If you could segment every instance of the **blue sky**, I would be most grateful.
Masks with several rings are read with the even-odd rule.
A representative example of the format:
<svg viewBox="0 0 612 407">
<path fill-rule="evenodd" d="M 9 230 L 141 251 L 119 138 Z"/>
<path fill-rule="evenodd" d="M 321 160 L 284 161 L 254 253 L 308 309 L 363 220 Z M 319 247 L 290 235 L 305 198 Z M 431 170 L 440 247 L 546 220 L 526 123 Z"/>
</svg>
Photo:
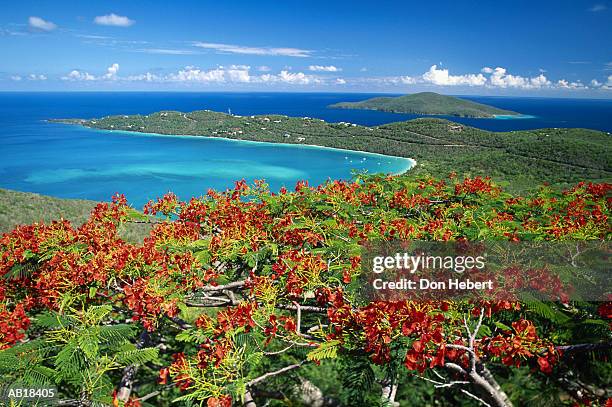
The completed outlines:
<svg viewBox="0 0 612 407">
<path fill-rule="evenodd" d="M 0 90 L 121 90 L 377 92 L 408 93 L 427 90 L 455 94 L 594 97 L 612 97 L 612 3 L 605 1 L 513 1 L 509 2 L 459 1 L 412 2 L 404 1 L 245 1 L 241 2 L 175 1 L 32 1 L 4 2 L 0 20 Z"/>
</svg>

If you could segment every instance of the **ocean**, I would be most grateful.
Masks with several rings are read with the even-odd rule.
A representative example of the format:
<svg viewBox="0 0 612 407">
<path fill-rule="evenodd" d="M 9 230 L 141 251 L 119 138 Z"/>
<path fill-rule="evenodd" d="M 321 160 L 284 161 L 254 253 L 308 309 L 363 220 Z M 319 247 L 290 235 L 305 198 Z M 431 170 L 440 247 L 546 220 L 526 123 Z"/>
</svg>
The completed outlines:
<svg viewBox="0 0 612 407">
<path fill-rule="evenodd" d="M 115 114 L 146 114 L 161 110 L 187 111 L 208 109 L 242 115 L 263 114 L 281 114 L 300 117 L 309 116 L 332 122 L 342 121 L 371 126 L 411 119 L 422 116 L 371 111 L 328 109 L 327 105 L 341 101 L 356 101 L 375 96 L 371 94 L 287 93 L 174 93 L 139 92 L 112 93 L 85 92 L 81 93 L 0 93 L 0 188 L 40 193 L 57 197 L 108 200 L 115 192 L 125 193 L 131 203 L 136 206 L 172 190 L 184 199 L 204 194 L 209 188 L 224 189 L 232 186 L 235 180 L 266 179 L 274 191 L 282 186 L 291 187 L 299 180 L 307 180 L 312 184 L 318 184 L 330 179 L 350 179 L 354 170 L 395 173 L 403 171 L 411 165 L 405 159 L 318 148 L 312 148 L 189 137 L 173 137 L 100 131 L 73 126 L 46 122 L 49 118 L 92 118 Z M 534 116 L 529 119 L 473 119 L 448 117 L 448 119 L 488 130 L 505 131 L 550 127 L 581 127 L 612 132 L 612 100 L 491 97 L 465 97 L 472 100 Z"/>
</svg>

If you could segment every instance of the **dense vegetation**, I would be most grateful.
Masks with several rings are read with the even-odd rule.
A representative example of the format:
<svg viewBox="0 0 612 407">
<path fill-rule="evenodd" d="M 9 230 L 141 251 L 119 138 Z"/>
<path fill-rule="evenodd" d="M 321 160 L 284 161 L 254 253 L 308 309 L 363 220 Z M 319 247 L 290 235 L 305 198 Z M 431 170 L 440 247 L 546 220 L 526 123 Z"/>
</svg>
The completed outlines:
<svg viewBox="0 0 612 407">
<path fill-rule="evenodd" d="M 8 233 L 17 226 L 34 223 L 47 223 L 59 219 L 64 219 L 75 225 L 81 225 L 88 219 L 92 210 L 98 202 L 88 200 L 70 199 L 64 199 L 31 193 L 0 189 L 0 233 Z M 120 236 L 130 242 L 141 242 L 150 230 L 150 225 L 131 223 L 122 226 L 119 231 Z"/>
<path fill-rule="evenodd" d="M 360 174 L 352 181 L 331 181 L 317 188 L 300 181 L 293 190 L 270 191 L 263 180 L 248 186 L 243 180 L 225 192 L 209 191 L 206 196 L 181 203 L 172 193 L 148 204 L 143 213 L 129 207 L 123 195 L 95 206 L 85 223 L 78 216 L 91 202 L 80 202 L 49 217 L 74 215 L 73 222 L 63 220 L 18 226 L 0 240 L 0 386 L 57 386 L 61 405 L 167 406 L 171 405 L 244 406 L 422 406 L 603 405 L 611 395 L 612 302 L 569 301 L 566 275 L 550 275 L 544 270 L 503 264 L 510 280 L 526 279 L 559 300 L 551 302 L 504 300 L 442 301 L 364 300 L 363 245 L 412 240 L 457 242 L 472 241 L 610 241 L 612 194 L 609 134 L 581 129 L 545 129 L 497 134 L 438 119 L 421 119 L 369 128 L 352 124 L 273 115 L 242 117 L 207 111 L 187 113 L 164 111 L 145 116 L 116 116 L 90 120 L 62 120 L 94 128 L 327 146 L 415 158 L 419 165 L 407 174 L 393 177 Z M 2 191 L 3 201 L 34 211 L 48 198 Z M 28 215 L 12 215 L 18 208 L 1 208 L 5 218 L 26 224 Z M 125 238 L 133 226 L 148 228 L 146 239 Z M 585 267 L 571 255 L 566 266 L 571 275 Z"/>
<path fill-rule="evenodd" d="M 422 92 L 413 94 L 396 97 L 377 97 L 358 102 L 342 102 L 330 105 L 332 108 L 355 109 L 377 110 L 398 113 L 409 113 L 431 115 L 445 115 L 463 117 L 486 118 L 490 118 L 496 115 L 517 115 L 518 113 L 471 101 L 432 92 Z"/>
<path fill-rule="evenodd" d="M 18 227 L 0 240 L 0 359 L 1 384 L 57 386 L 62 405 L 85 406 L 108 404 L 131 406 L 201 405 L 216 406 L 294 405 L 435 406 L 474 405 L 604 405 L 611 392 L 612 366 L 606 362 L 610 356 L 612 304 L 569 301 L 521 304 L 513 301 L 457 302 L 360 301 L 361 244 L 395 240 L 592 240 L 611 240 L 612 184 L 581 183 L 563 192 L 545 186 L 524 196 L 507 193 L 487 178 L 457 178 L 453 173 L 449 178 L 360 176 L 353 182 L 333 181 L 315 188 L 299 182 L 294 191 L 270 192 L 262 181 L 252 186 L 238 181 L 234 189 L 180 203 L 172 193 L 145 206 L 145 213 L 159 216 L 147 238 L 140 244 L 128 244 L 116 233 L 123 223 L 147 221 L 118 195 L 112 202 L 98 204 L 85 224 L 77 228 L 66 221 Z M 562 281 L 549 281 L 540 288 L 563 287 Z M 509 273 L 521 273 L 509 265 Z"/>
<path fill-rule="evenodd" d="M 428 175 L 442 177 L 452 170 L 463 176 L 489 176 L 513 190 L 521 191 L 546 182 L 563 187 L 585 180 L 608 181 L 612 174 L 612 158 L 610 136 L 604 132 L 582 129 L 545 129 L 499 133 L 482 130 L 439 119 L 420 119 L 371 127 L 366 127 L 348 123 L 327 123 L 319 119 L 305 118 L 293 118 L 275 115 L 243 117 L 208 111 L 187 112 L 165 111 L 149 115 L 115 116 L 89 120 L 76 119 L 61 121 L 101 129 L 201 136 L 296 144 L 308 144 L 378 153 L 416 159 L 418 165 L 410 172 L 416 175 Z"/>
<path fill-rule="evenodd" d="M 55 198 L 33 193 L 22 192 L 0 189 L 0 233 L 8 232 L 18 225 L 29 224 L 35 222 L 48 222 L 62 218 L 70 221 L 74 224 L 81 224 L 87 220 L 91 211 L 96 204 L 95 201 Z"/>
</svg>

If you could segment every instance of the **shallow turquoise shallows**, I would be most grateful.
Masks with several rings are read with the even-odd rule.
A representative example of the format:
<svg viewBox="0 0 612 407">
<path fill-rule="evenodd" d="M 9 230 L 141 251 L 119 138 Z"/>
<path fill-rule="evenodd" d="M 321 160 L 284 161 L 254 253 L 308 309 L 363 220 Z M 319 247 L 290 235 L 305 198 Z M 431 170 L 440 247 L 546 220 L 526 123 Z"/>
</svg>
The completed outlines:
<svg viewBox="0 0 612 407">
<path fill-rule="evenodd" d="M 222 190 L 233 186 L 235 180 L 245 179 L 249 182 L 264 178 L 275 192 L 283 186 L 292 189 L 298 180 L 308 180 L 311 185 L 322 183 L 329 179 L 350 179 L 353 169 L 374 172 L 397 173 L 411 168 L 412 160 L 357 152 L 303 146 L 296 146 L 228 140 L 202 137 L 172 136 L 94 130 L 75 126 L 45 122 L 41 119 L 25 118 L 20 121 L 4 116 L 0 156 L 0 187 L 22 191 L 35 192 L 59 197 L 107 200 L 115 193 L 124 193 L 131 204 L 140 207 L 147 201 L 172 190 L 182 199 L 205 194 L 209 188 Z"/>
<path fill-rule="evenodd" d="M 350 179 L 352 169 L 394 173 L 403 171 L 412 164 L 406 159 L 324 149 L 226 141 L 217 139 L 170 137 L 94 131 L 78 127 L 44 122 L 50 118 L 92 118 L 115 114 L 147 114 L 161 110 L 191 111 L 201 109 L 233 112 L 240 115 L 265 114 L 283 114 L 300 117 L 309 116 L 332 122 L 344 121 L 371 126 L 420 117 L 415 115 L 363 110 L 329 109 L 328 104 L 366 99 L 375 95 L 312 93 L 200 93 L 196 92 L 170 93 L 142 92 L 0 93 L 0 188 L 42 193 L 60 197 L 107 200 L 116 192 L 125 193 L 131 203 L 137 206 L 170 190 L 174 191 L 183 199 L 204 194 L 209 188 L 224 189 L 232 186 L 235 180 L 267 179 L 273 191 L 283 186 L 291 187 L 299 180 L 306 179 L 312 184 L 319 184 L 329 179 Z M 612 132 L 612 100 L 525 98 L 471 97 L 471 100 L 522 113 L 525 120 L 481 119 L 444 117 L 463 124 L 495 131 L 505 131 L 554 127 L 583 127 Z"/>
</svg>

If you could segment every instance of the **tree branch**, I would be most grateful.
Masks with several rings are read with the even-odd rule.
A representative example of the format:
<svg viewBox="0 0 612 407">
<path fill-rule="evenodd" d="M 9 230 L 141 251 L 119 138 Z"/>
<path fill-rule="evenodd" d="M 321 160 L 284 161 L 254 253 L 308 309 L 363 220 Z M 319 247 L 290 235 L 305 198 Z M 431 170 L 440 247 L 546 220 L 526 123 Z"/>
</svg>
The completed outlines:
<svg viewBox="0 0 612 407">
<path fill-rule="evenodd" d="M 588 352 L 602 350 L 612 349 L 612 342 L 608 342 L 604 343 L 596 343 L 578 344 L 572 345 L 556 346 L 555 349 L 564 352 L 565 354 L 569 353 L 580 352 Z"/>
<path fill-rule="evenodd" d="M 246 387 L 250 387 L 255 385 L 267 379 L 301 367 L 307 361 L 305 360 L 298 363 L 290 365 L 275 371 L 269 372 L 250 381 L 246 383 Z"/>
</svg>

